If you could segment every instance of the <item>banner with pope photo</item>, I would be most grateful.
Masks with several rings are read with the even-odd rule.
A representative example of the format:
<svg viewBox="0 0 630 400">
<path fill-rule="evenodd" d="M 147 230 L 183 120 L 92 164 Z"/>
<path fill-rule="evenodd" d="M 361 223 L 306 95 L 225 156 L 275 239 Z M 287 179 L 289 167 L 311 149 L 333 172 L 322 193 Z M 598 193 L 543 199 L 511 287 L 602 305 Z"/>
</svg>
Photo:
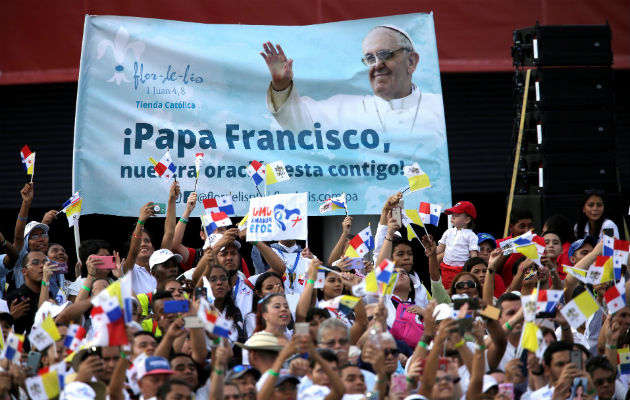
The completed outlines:
<svg viewBox="0 0 630 400">
<path fill-rule="evenodd" d="M 308 192 L 308 215 L 319 215 L 318 208 L 326 199 L 345 193 L 350 214 L 379 214 L 386 197 L 409 186 L 402 167 L 417 163 L 430 179 L 431 187 L 404 196 L 408 206 L 422 201 L 447 206 L 451 203 L 450 177 L 442 95 L 432 14 L 412 14 L 305 26 L 209 25 L 174 21 L 114 16 L 86 16 L 78 89 L 74 146 L 73 189 L 82 191 L 82 214 L 98 213 L 133 217 L 146 201 L 165 202 L 173 179 L 180 183 L 182 194 L 178 200 L 178 213 L 182 213 L 188 194 L 196 188 L 199 201 L 231 194 L 237 216 L 247 214 L 250 198 L 283 193 Z M 264 181 L 257 186 L 247 170 L 253 160 L 265 164 L 282 161 L 290 178 L 266 186 Z"/>
</svg>

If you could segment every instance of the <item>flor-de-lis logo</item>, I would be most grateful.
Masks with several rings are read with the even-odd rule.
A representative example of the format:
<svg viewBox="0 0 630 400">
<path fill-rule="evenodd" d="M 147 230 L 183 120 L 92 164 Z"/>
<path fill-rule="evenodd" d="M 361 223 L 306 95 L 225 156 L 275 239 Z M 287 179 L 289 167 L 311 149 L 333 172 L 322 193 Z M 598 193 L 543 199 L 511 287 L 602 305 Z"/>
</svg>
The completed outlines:
<svg viewBox="0 0 630 400">
<path fill-rule="evenodd" d="M 114 66 L 114 72 L 112 77 L 106 82 L 115 82 L 118 86 L 122 81 L 126 82 L 130 82 L 124 74 L 124 67 L 123 65 L 127 51 L 132 50 L 137 61 L 138 60 L 145 48 L 145 43 L 138 41 L 129 42 L 129 33 L 122 25 L 118 30 L 114 39 L 114 41 L 108 40 L 101 40 L 98 45 L 97 50 L 97 59 L 101 59 L 106 53 L 108 48 L 111 48 L 117 65 Z"/>
</svg>

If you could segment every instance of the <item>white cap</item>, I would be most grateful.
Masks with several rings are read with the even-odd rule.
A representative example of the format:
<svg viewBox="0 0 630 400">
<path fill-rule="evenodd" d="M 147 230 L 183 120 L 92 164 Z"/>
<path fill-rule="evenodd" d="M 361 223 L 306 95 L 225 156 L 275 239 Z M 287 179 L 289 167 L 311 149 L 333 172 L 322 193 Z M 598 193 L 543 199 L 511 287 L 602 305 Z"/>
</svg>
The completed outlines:
<svg viewBox="0 0 630 400">
<path fill-rule="evenodd" d="M 491 388 L 495 386 L 498 386 L 498 383 L 495 378 L 490 375 L 484 375 L 483 380 L 483 388 L 482 392 L 484 393 L 486 392 Z"/>
<path fill-rule="evenodd" d="M 377 26 L 393 30 L 400 33 L 408 39 L 411 45 L 411 50 L 415 52 L 415 46 L 413 41 L 410 35 L 403 29 L 395 25 L 389 24 L 385 24 Z"/>
<path fill-rule="evenodd" d="M 206 240 L 203 247 L 203 251 L 214 246 L 214 244 L 218 242 L 223 236 L 223 234 L 218 233 L 214 233 L 210 235 L 209 235 Z M 241 250 L 241 245 L 239 241 L 234 240 L 234 245 L 237 249 Z M 225 248 L 223 247 L 218 251 L 221 251 Z"/>
<path fill-rule="evenodd" d="M 450 304 L 442 303 L 440 304 L 439 304 L 435 307 L 433 315 L 436 321 L 440 321 L 449 318 L 453 317 L 453 308 Z"/>
<path fill-rule="evenodd" d="M 175 258 L 175 261 L 178 263 L 182 262 L 183 258 L 181 255 L 172 253 L 169 249 L 160 249 L 154 252 L 150 257 L 149 262 L 151 271 L 155 265 L 163 263 L 172 258 Z"/>
<path fill-rule="evenodd" d="M 59 398 L 61 400 L 74 400 L 93 399 L 96 397 L 96 393 L 92 387 L 85 383 L 77 381 L 66 384 Z"/>
<path fill-rule="evenodd" d="M 37 228 L 41 228 L 46 233 L 48 233 L 49 229 L 48 225 L 42 223 L 37 221 L 31 221 L 25 226 L 24 235 L 25 237 L 29 235 L 31 231 Z"/>
</svg>

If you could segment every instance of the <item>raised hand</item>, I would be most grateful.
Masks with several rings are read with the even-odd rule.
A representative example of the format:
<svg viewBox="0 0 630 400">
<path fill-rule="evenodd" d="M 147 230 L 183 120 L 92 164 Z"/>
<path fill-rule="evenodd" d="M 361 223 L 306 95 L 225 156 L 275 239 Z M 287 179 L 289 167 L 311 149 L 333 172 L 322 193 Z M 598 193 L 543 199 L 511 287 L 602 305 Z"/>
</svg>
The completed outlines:
<svg viewBox="0 0 630 400">
<path fill-rule="evenodd" d="M 60 213 L 56 210 L 49 210 L 44 216 L 41 222 L 44 224 L 49 225 L 58 217 L 56 216 Z"/>
<path fill-rule="evenodd" d="M 172 200 L 176 200 L 179 196 L 181 192 L 180 189 L 179 182 L 175 181 L 174 181 L 171 186 L 169 190 L 169 199 Z"/>
<path fill-rule="evenodd" d="M 426 235 L 422 236 L 421 241 L 425 249 L 425 255 L 427 258 L 432 256 L 435 254 L 437 247 L 431 235 Z"/>
<path fill-rule="evenodd" d="M 308 278 L 309 280 L 313 280 L 315 281 L 317 279 L 318 267 L 322 264 L 320 260 L 316 258 L 313 258 L 310 263 L 308 269 Z"/>
<path fill-rule="evenodd" d="M 189 213 L 193 211 L 197 203 L 197 193 L 195 192 L 191 192 L 187 200 L 186 207 L 186 209 Z"/>
<path fill-rule="evenodd" d="M 399 192 L 389 197 L 388 198 L 385 203 L 384 208 L 384 209 L 389 210 L 390 210 L 397 205 L 402 198 L 403 197 L 401 192 Z"/>
<path fill-rule="evenodd" d="M 272 79 L 272 86 L 274 90 L 278 91 L 286 89 L 290 84 L 293 78 L 292 64 L 293 60 L 287 58 L 281 46 L 278 43 L 275 48 L 271 42 L 263 43 L 263 52 L 260 53 L 264 59 L 269 69 Z"/>
<path fill-rule="evenodd" d="M 141 221 L 145 221 L 145 223 L 147 219 L 155 214 L 155 211 L 153 206 L 154 202 L 149 202 L 142 206 L 140 210 L 139 220 Z"/>
<path fill-rule="evenodd" d="M 25 184 L 20 193 L 22 198 L 22 201 L 29 204 L 32 202 L 34 195 L 33 183 L 31 182 Z"/>
<path fill-rule="evenodd" d="M 350 216 L 346 216 L 343 221 L 342 224 L 342 231 L 345 236 L 349 235 L 352 226 L 353 218 Z"/>
</svg>

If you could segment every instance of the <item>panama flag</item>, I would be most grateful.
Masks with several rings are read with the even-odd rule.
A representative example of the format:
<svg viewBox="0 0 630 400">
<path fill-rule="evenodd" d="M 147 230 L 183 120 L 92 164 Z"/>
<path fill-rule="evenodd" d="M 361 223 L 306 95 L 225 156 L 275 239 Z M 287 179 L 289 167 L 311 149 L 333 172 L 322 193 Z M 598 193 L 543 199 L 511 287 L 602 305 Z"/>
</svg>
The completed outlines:
<svg viewBox="0 0 630 400">
<path fill-rule="evenodd" d="M 438 226 L 440 216 L 441 212 L 441 206 L 431 203 L 421 202 L 419 207 L 419 211 L 420 217 L 422 221 L 425 225 L 428 224 Z"/>
<path fill-rule="evenodd" d="M 72 324 L 67 328 L 67 333 L 64 340 L 64 345 L 67 350 L 67 354 L 71 354 L 77 351 L 82 343 L 86 335 L 86 330 L 81 326 L 76 324 Z"/>
<path fill-rule="evenodd" d="M 149 159 L 154 166 L 156 173 L 161 177 L 167 179 L 174 177 L 176 172 L 176 168 L 173 162 L 169 151 L 168 150 L 158 163 L 152 158 Z"/>
<path fill-rule="evenodd" d="M 614 243 L 613 262 L 613 266 L 614 270 L 615 280 L 619 280 L 621 277 L 622 266 L 627 265 L 628 261 L 628 257 L 630 250 L 630 242 L 623 240 L 618 240 L 616 239 Z"/>
<path fill-rule="evenodd" d="M 320 213 L 323 214 L 330 211 L 341 209 L 347 209 L 346 198 L 345 192 L 340 195 L 341 196 L 336 197 L 332 197 L 326 200 L 319 208 Z"/>
<path fill-rule="evenodd" d="M 223 196 L 212 199 L 204 199 L 203 204 L 206 214 L 209 214 L 223 212 L 228 215 L 235 215 L 235 212 L 231 196 Z"/>
<path fill-rule="evenodd" d="M 89 341 L 89 345 L 96 346 L 120 346 L 128 344 L 127 335 L 125 329 L 125 323 L 123 318 L 120 318 L 114 322 L 110 322 L 106 314 L 100 306 L 98 307 L 93 307 L 91 313 L 92 325 L 94 328 L 94 337 Z"/>
<path fill-rule="evenodd" d="M 563 294 L 563 290 L 539 290 L 538 293 L 536 311 L 537 313 L 542 312 L 552 313 L 556 308 Z"/>
<path fill-rule="evenodd" d="M 107 290 L 103 290 L 95 297 L 91 301 L 94 306 L 92 310 L 92 314 L 103 314 L 103 318 L 109 323 L 112 323 L 117 321 L 123 317 L 122 311 L 120 306 L 120 302 L 118 297 L 113 295 Z"/>
<path fill-rule="evenodd" d="M 394 270 L 394 263 L 388 259 L 384 259 L 375 269 L 375 274 L 378 281 L 388 285 Z"/>
<path fill-rule="evenodd" d="M 408 178 L 409 184 L 409 189 L 411 192 L 427 188 L 431 186 L 430 180 L 428 176 L 420 167 L 418 163 L 413 163 L 413 166 L 405 166 L 403 169 L 404 176 Z"/>
<path fill-rule="evenodd" d="M 232 321 L 224 318 L 215 310 L 210 308 L 209 303 L 205 299 L 201 299 L 197 316 L 201 319 L 205 329 L 212 334 L 224 337 L 228 337 L 233 327 Z"/>
<path fill-rule="evenodd" d="M 21 150 L 21 157 L 22 161 L 25 171 L 28 175 L 33 175 L 34 171 L 35 157 L 35 153 L 30 151 L 29 147 L 26 144 Z"/>
<path fill-rule="evenodd" d="M 204 155 L 204 153 L 196 153 L 195 156 L 195 162 L 196 176 L 197 180 L 200 174 L 202 162 Z"/>
<path fill-rule="evenodd" d="M 373 249 L 374 245 L 374 240 L 372 236 L 370 226 L 369 226 L 360 232 L 350 241 L 349 246 L 344 254 L 349 257 L 354 258 L 362 257 L 368 253 L 370 249 Z"/>
<path fill-rule="evenodd" d="M 211 235 L 217 228 L 222 227 L 228 226 L 232 224 L 231 220 L 225 212 L 214 213 L 206 214 L 201 216 L 203 226 L 204 226 L 207 235 Z"/>
<path fill-rule="evenodd" d="M 605 292 L 604 297 L 609 313 L 613 314 L 625 307 L 626 303 L 625 290 L 625 279 L 622 278 L 619 282 Z"/>
<path fill-rule="evenodd" d="M 285 181 L 291 179 L 282 161 L 276 161 L 266 165 L 265 170 L 266 181 L 266 185 L 269 185 Z"/>
<path fill-rule="evenodd" d="M 256 186 L 257 186 L 265 181 L 265 167 L 266 166 L 255 160 L 250 163 L 250 164 L 247 168 L 247 173 L 253 180 Z"/>
<path fill-rule="evenodd" d="M 8 359 L 12 362 L 17 364 L 20 360 L 23 349 L 24 335 L 13 333 L 15 332 L 10 332 L 8 336 L 4 347 L 0 359 Z"/>
</svg>

